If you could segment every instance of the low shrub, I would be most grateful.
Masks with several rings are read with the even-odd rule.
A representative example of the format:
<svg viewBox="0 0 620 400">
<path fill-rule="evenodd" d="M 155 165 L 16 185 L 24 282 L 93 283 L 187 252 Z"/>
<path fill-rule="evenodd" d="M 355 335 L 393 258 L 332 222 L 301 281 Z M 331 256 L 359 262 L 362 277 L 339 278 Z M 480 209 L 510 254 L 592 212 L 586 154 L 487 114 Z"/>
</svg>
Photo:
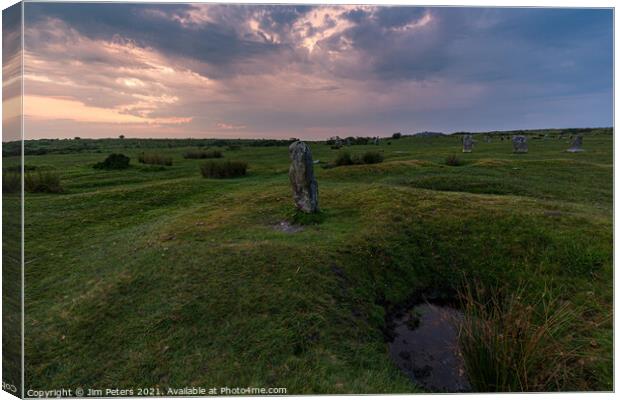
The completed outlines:
<svg viewBox="0 0 620 400">
<path fill-rule="evenodd" d="M 336 166 L 340 166 L 353 165 L 354 163 L 352 158 L 349 152 L 344 151 L 340 153 L 339 153 L 334 161 L 334 165 Z"/>
<path fill-rule="evenodd" d="M 220 179 L 225 178 L 232 178 L 246 175 L 247 167 L 247 163 L 242 161 L 233 161 L 228 160 L 224 161 L 209 161 L 201 165 L 200 169 L 204 178 L 216 178 Z"/>
<path fill-rule="evenodd" d="M 26 173 L 24 177 L 24 189 L 26 192 L 37 193 L 62 193 L 63 189 L 60 182 L 60 176 L 56 173 L 52 171 L 39 171 L 35 172 Z"/>
<path fill-rule="evenodd" d="M 222 156 L 222 152 L 218 150 L 209 150 L 205 151 L 190 151 L 183 154 L 184 158 L 189 159 L 200 159 L 221 158 Z"/>
<path fill-rule="evenodd" d="M 18 172 L 14 172 L 6 170 L 3 173 L 3 180 L 2 185 L 3 193 L 15 193 L 21 191 L 21 174 Z"/>
<path fill-rule="evenodd" d="M 228 145 L 227 148 L 227 150 L 232 151 L 237 151 L 241 149 L 241 146 L 237 145 Z"/>
<path fill-rule="evenodd" d="M 382 162 L 385 159 L 381 153 L 373 151 L 369 151 L 360 156 L 352 156 L 346 151 L 338 154 L 336 158 L 333 163 L 333 166 L 343 166 L 359 164 L 373 164 Z"/>
<path fill-rule="evenodd" d="M 97 163 L 93 166 L 96 169 L 101 169 L 116 170 L 129 168 L 130 158 L 122 154 L 110 154 L 104 161 Z"/>
<path fill-rule="evenodd" d="M 384 159 L 383 155 L 381 153 L 374 151 L 369 151 L 365 153 L 364 153 L 361 158 L 362 163 L 367 164 L 372 164 L 381 163 Z"/>
<path fill-rule="evenodd" d="M 160 165 L 171 166 L 173 162 L 171 157 L 164 156 L 159 154 L 152 154 L 142 153 L 138 158 L 139 163 L 147 164 Z"/>
<path fill-rule="evenodd" d="M 459 166 L 463 165 L 463 161 L 460 159 L 454 154 L 448 156 L 445 161 L 445 164 L 449 166 Z"/>
<path fill-rule="evenodd" d="M 464 358 L 466 371 L 475 391 L 483 392 L 544 391 L 564 390 L 576 384 L 575 380 L 580 374 L 577 370 L 586 358 L 584 347 L 574 337 L 579 318 L 579 312 L 573 309 L 570 304 L 554 297 L 547 291 L 535 300 L 527 300 L 527 292 L 522 286 L 512 290 L 502 289 L 485 290 L 481 285 L 466 285 L 461 294 L 464 306 L 464 316 L 459 333 L 459 346 Z"/>
</svg>

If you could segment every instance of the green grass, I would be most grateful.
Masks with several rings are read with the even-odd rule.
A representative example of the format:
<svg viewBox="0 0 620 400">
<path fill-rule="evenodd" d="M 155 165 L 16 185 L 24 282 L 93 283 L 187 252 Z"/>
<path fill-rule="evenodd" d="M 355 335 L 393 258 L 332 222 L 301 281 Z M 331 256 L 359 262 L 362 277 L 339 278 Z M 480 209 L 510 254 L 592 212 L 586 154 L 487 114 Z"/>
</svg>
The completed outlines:
<svg viewBox="0 0 620 400">
<path fill-rule="evenodd" d="M 234 159 L 248 162 L 248 175 L 241 179 L 219 180 L 203 179 L 199 167 L 204 161 L 179 157 L 196 146 L 152 148 L 160 155 L 174 158 L 174 164 L 160 171 L 133 165 L 124 170 L 100 170 L 91 168 L 107 154 L 119 151 L 135 160 L 143 150 L 111 141 L 90 152 L 26 156 L 26 165 L 51 166 L 61 175 L 63 194 L 26 193 L 26 343 L 26 388 L 75 387 L 261 386 L 288 387 L 288 394 L 333 393 L 400 393 L 421 391 L 390 362 L 384 337 L 385 319 L 389 311 L 414 295 L 430 291 L 452 295 L 464 275 L 490 287 L 499 283 L 515 288 L 524 282 L 533 296 L 545 292 L 578 305 L 580 324 L 603 320 L 590 330 L 597 343 L 587 355 L 582 372 L 563 387 L 569 389 L 583 383 L 591 390 L 612 390 L 612 381 L 612 136 L 608 134 L 584 135 L 584 153 L 566 154 L 567 140 L 531 140 L 528 154 L 513 155 L 510 141 L 480 142 L 474 152 L 459 155 L 465 164 L 457 168 L 444 165 L 447 157 L 461 149 L 460 138 L 403 138 L 375 145 L 346 147 L 353 157 L 369 151 L 381 152 L 384 162 L 327 169 L 315 168 L 322 214 L 319 221 L 304 221 L 303 230 L 293 234 L 273 228 L 282 221 L 290 220 L 294 209 L 287 173 L 289 165 L 287 146 L 242 147 L 234 151 Z M 340 152 L 323 143 L 309 143 L 315 160 L 333 160 Z M 5 157 L 5 164 L 19 164 L 19 158 Z"/>
</svg>

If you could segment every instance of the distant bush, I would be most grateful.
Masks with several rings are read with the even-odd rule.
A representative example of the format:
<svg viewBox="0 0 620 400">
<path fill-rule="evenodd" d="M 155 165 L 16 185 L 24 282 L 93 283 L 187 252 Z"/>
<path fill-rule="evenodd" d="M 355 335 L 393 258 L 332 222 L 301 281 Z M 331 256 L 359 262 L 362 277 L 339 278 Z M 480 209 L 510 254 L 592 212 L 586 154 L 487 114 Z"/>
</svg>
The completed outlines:
<svg viewBox="0 0 620 400">
<path fill-rule="evenodd" d="M 373 151 L 369 151 L 365 153 L 364 153 L 361 158 L 362 163 L 366 164 L 370 164 L 381 163 L 384 159 L 383 155 L 381 153 Z"/>
<path fill-rule="evenodd" d="M 111 170 L 120 169 L 125 169 L 129 167 L 130 158 L 122 154 L 111 154 L 102 162 L 96 163 L 93 167 L 96 169 L 107 169 Z"/>
<path fill-rule="evenodd" d="M 21 174 L 17 172 L 13 172 L 6 170 L 3 173 L 3 193 L 15 193 L 21 191 Z"/>
<path fill-rule="evenodd" d="M 463 161 L 460 159 L 454 154 L 448 156 L 445 161 L 445 164 L 449 166 L 459 166 L 463 165 Z"/>
<path fill-rule="evenodd" d="M 222 152 L 218 150 L 211 150 L 207 151 L 191 151 L 184 153 L 184 158 L 189 159 L 200 159 L 221 158 L 222 156 Z"/>
<path fill-rule="evenodd" d="M 159 154 L 150 154 L 142 153 L 138 158 L 139 163 L 147 164 L 162 165 L 171 166 L 173 162 L 171 157 L 164 156 Z"/>
<path fill-rule="evenodd" d="M 403 136 L 402 135 L 399 131 L 398 133 L 393 133 L 392 138 L 393 139 L 399 139 Z"/>
<path fill-rule="evenodd" d="M 338 148 L 345 144 L 348 146 L 355 145 L 366 145 L 372 142 L 373 138 L 367 137 L 356 137 L 350 136 L 343 139 L 337 136 L 332 137 L 325 141 L 326 145 L 332 146 L 336 146 Z"/>
<path fill-rule="evenodd" d="M 228 145 L 227 148 L 227 150 L 232 151 L 237 151 L 241 149 L 241 146 L 237 145 Z"/>
<path fill-rule="evenodd" d="M 24 177 L 24 189 L 26 192 L 37 193 L 62 193 L 63 189 L 60 182 L 60 176 L 56 173 L 52 171 L 36 171 L 38 172 L 26 173 Z"/>
<path fill-rule="evenodd" d="M 232 178 L 246 175 L 247 167 L 247 163 L 242 161 L 233 161 L 228 160 L 224 161 L 208 161 L 200 166 L 200 170 L 204 178 Z"/>
<path fill-rule="evenodd" d="M 339 153 L 333 163 L 333 166 L 343 166 L 359 164 L 373 164 L 382 162 L 385 159 L 381 153 L 373 151 L 369 151 L 365 153 L 361 156 L 356 156 L 352 157 L 349 152 L 344 151 L 344 152 Z"/>
<path fill-rule="evenodd" d="M 354 164 L 353 160 L 349 152 L 344 151 L 340 153 L 339 153 L 334 161 L 334 165 L 339 166 L 343 166 L 350 165 Z"/>
</svg>

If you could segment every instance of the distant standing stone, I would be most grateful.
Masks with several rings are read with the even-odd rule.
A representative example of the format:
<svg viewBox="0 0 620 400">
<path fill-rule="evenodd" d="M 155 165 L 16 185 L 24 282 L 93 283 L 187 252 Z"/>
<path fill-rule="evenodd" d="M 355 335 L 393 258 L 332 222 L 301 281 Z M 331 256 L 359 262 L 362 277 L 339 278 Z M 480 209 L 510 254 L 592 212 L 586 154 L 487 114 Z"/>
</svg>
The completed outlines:
<svg viewBox="0 0 620 400">
<path fill-rule="evenodd" d="M 373 140 L 373 144 L 375 145 L 379 145 L 379 137 L 374 137 Z"/>
<path fill-rule="evenodd" d="M 310 148 L 303 141 L 296 141 L 289 146 L 289 154 L 291 161 L 291 165 L 289 171 L 289 177 L 291 184 L 295 203 L 297 208 L 306 213 L 313 213 L 319 211 L 318 202 L 318 185 L 313 172 L 313 161 Z"/>
<path fill-rule="evenodd" d="M 527 153 L 528 151 L 527 136 L 517 135 L 512 137 L 513 151 L 515 153 Z"/>
<path fill-rule="evenodd" d="M 473 146 L 473 140 L 472 135 L 464 135 L 462 140 L 463 142 L 463 153 L 468 153 L 472 152 Z"/>
<path fill-rule="evenodd" d="M 582 143 L 583 137 L 580 135 L 576 135 L 573 139 L 571 143 L 571 148 L 568 149 L 567 152 L 572 152 L 572 153 L 585 151 L 582 148 Z"/>
</svg>

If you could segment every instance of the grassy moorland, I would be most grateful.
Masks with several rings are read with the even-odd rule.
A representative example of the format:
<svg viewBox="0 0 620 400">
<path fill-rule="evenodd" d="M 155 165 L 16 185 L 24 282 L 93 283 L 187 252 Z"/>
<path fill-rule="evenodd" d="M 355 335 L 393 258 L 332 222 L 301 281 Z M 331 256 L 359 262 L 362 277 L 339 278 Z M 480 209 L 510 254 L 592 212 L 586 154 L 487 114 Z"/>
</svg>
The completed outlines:
<svg viewBox="0 0 620 400">
<path fill-rule="evenodd" d="M 26 298 L 26 389 L 45 389 L 61 387 L 119 388 L 204 386 L 209 387 L 288 387 L 288 394 L 416 392 L 420 390 L 391 363 L 384 337 L 386 313 L 421 292 L 452 296 L 464 278 L 491 287 L 526 287 L 529 297 L 549 296 L 578 310 L 580 316 L 574 322 L 574 343 L 583 343 L 570 376 L 559 384 L 560 389 L 612 390 L 612 269 L 613 151 L 611 130 L 600 130 L 584 135 L 584 153 L 566 153 L 567 140 L 530 139 L 528 154 L 513 155 L 509 141 L 486 143 L 479 136 L 473 153 L 460 154 L 460 137 L 404 138 L 345 148 L 354 155 L 370 150 L 382 152 L 383 163 L 325 168 L 315 166 L 323 221 L 293 234 L 276 229 L 280 222 L 294 217 L 288 174 L 288 147 L 211 147 L 222 152 L 222 159 L 248 162 L 247 175 L 233 179 L 205 179 L 200 172 L 201 159 L 184 158 L 182 154 L 198 150 L 196 146 L 148 148 L 149 152 L 172 158 L 172 166 L 138 164 L 142 149 L 114 139 L 82 152 L 26 155 L 26 165 L 59 173 L 63 193 L 27 193 L 25 206 Z M 91 168 L 111 152 L 121 152 L 132 159 L 129 170 L 110 171 Z M 310 144 L 315 160 L 330 162 L 341 152 L 319 142 Z M 446 158 L 456 153 L 464 165 L 446 166 Z"/>
</svg>

